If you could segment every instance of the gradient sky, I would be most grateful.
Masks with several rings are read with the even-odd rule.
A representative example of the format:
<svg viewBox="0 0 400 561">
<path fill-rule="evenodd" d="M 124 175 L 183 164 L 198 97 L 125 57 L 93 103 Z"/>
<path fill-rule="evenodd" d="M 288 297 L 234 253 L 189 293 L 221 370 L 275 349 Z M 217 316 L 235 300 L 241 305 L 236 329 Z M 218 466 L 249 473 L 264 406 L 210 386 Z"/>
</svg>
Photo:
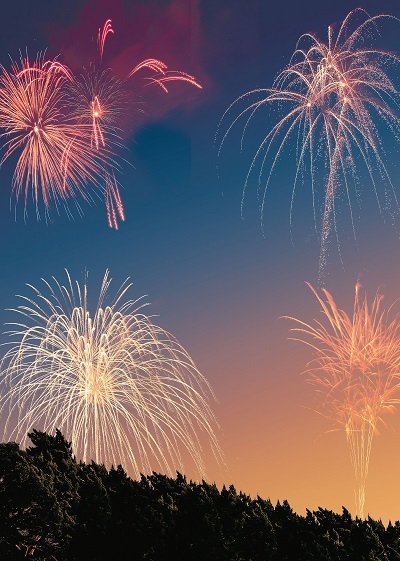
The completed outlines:
<svg viewBox="0 0 400 561">
<path fill-rule="evenodd" d="M 288 157 L 278 169 L 270 190 L 263 237 L 254 184 L 249 186 L 242 219 L 240 208 L 243 184 L 254 144 L 268 124 L 260 116 L 250 135 L 249 144 L 240 155 L 240 128 L 233 132 L 219 160 L 213 143 L 218 123 L 227 106 L 242 93 L 258 87 L 269 87 L 278 71 L 286 65 L 300 35 L 308 30 L 325 38 L 327 25 L 339 22 L 357 5 L 352 2 L 233 0 L 91 0 L 22 0 L 2 5 L 2 30 L 0 34 L 0 62 L 6 66 L 26 48 L 31 55 L 46 48 L 49 56 L 58 56 L 74 69 L 90 60 L 95 44 L 93 39 L 106 18 L 112 18 L 116 35 L 109 39 L 108 61 L 121 73 L 147 56 L 163 59 L 171 68 L 182 69 L 197 76 L 204 87 L 200 93 L 183 84 L 172 85 L 168 98 L 159 92 L 149 94 L 145 117 L 138 117 L 127 145 L 122 181 L 127 220 L 117 232 L 108 228 L 103 205 L 84 206 L 85 218 L 73 221 L 55 215 L 53 223 L 35 222 L 33 209 L 26 223 L 10 211 L 10 194 L 13 162 L 7 162 L 0 174 L 0 298 L 1 324 L 11 320 L 13 314 L 4 310 L 17 304 L 16 294 L 26 293 L 25 283 L 40 284 L 40 278 L 62 278 L 64 267 L 77 279 L 82 279 L 86 270 L 95 293 L 106 268 L 110 269 L 116 288 L 128 275 L 134 282 L 131 296 L 146 294 L 159 324 L 177 336 L 213 387 L 219 401 L 214 408 L 221 426 L 220 438 L 228 469 L 222 473 L 210 462 L 209 480 L 234 484 L 240 490 L 276 500 L 287 499 L 298 513 L 321 506 L 339 511 L 343 504 L 354 513 L 353 474 L 343 432 L 327 432 L 333 427 L 312 411 L 315 403 L 312 389 L 300 375 L 311 355 L 307 349 L 287 340 L 290 324 L 278 317 L 289 315 L 309 320 L 318 315 L 318 306 L 303 281 L 317 282 L 319 247 L 310 218 L 309 191 L 298 202 L 291 239 L 289 225 L 289 208 L 294 169 Z M 344 211 L 340 230 L 344 270 L 334 251 L 326 273 L 326 286 L 345 308 L 352 304 L 354 284 L 359 277 L 371 295 L 382 285 L 389 301 L 400 296 L 400 240 L 389 220 L 382 219 L 367 185 L 356 219 L 358 245 L 354 240 Z M 374 441 L 367 487 L 366 509 L 373 517 L 399 519 L 400 490 L 396 475 L 400 467 L 400 413 L 387 419 L 388 425 Z M 387 12 L 400 17 L 398 0 L 363 1 L 362 5 L 372 14 Z M 399 171 L 390 167 L 395 186 L 400 183 Z M 394 35 L 384 37 L 393 47 Z"/>
</svg>

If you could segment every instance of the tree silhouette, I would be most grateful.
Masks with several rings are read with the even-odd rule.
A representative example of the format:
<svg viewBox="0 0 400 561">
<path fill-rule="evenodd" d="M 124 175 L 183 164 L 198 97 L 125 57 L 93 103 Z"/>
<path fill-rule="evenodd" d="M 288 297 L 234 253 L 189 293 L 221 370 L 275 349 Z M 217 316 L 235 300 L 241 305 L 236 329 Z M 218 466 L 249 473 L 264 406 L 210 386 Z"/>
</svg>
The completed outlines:
<svg viewBox="0 0 400 561">
<path fill-rule="evenodd" d="M 215 484 L 190 482 L 179 472 L 175 479 L 156 472 L 133 481 L 120 465 L 107 470 L 103 465 L 78 463 L 73 456 L 70 445 L 58 430 L 54 436 L 35 430 L 29 435 L 33 446 L 21 451 L 17 443 L 0 443 L 0 560 L 12 561 L 31 559 L 41 561 L 107 561 L 115 559 L 127 561 L 205 561 L 390 561 L 400 561 L 400 522 L 390 523 L 386 528 L 380 520 L 353 518 L 344 507 L 341 514 L 321 508 L 301 516 L 295 513 L 287 501 L 272 503 L 259 497 L 254 499 L 230 486 L 219 490 Z"/>
</svg>

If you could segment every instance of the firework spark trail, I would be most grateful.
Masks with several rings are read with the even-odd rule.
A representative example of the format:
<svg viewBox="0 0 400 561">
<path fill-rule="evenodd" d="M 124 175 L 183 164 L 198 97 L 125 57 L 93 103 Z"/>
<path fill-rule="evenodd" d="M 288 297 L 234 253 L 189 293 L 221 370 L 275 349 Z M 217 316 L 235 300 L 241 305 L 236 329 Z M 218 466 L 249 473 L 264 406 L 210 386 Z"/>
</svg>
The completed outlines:
<svg viewBox="0 0 400 561">
<path fill-rule="evenodd" d="M 100 59 L 101 61 L 103 57 L 103 56 L 106 39 L 109 34 L 114 34 L 114 30 L 112 28 L 112 22 L 109 18 L 105 23 L 103 27 L 104 28 L 99 28 L 98 33 L 98 40 L 97 40 Z"/>
<path fill-rule="evenodd" d="M 91 143 L 95 149 L 106 149 L 112 153 L 116 152 L 115 147 L 122 144 L 120 127 L 129 115 L 133 100 L 130 90 L 129 81 L 140 72 L 152 71 L 151 76 L 145 78 L 145 86 L 158 85 L 164 92 L 168 93 L 167 83 L 181 81 L 201 89 L 201 86 L 193 76 L 181 71 L 170 71 L 165 63 L 159 60 L 151 58 L 143 60 L 138 64 L 122 79 L 117 78 L 110 68 L 101 68 L 107 36 L 114 33 L 112 22 L 109 18 L 98 32 L 98 48 L 100 67 L 93 62 L 88 69 L 84 69 L 71 83 L 71 96 L 74 115 L 78 123 L 90 125 L 92 130 Z M 115 178 L 115 162 L 113 170 L 105 166 L 104 173 L 106 206 L 109 226 L 118 229 L 118 219 L 123 220 L 125 216 L 118 184 Z M 113 209 L 110 209 L 110 200 L 114 200 Z M 113 194 L 110 198 L 110 189 Z"/>
<path fill-rule="evenodd" d="M 110 174 L 106 173 L 106 204 L 108 223 L 111 228 L 118 229 L 118 219 L 124 221 L 125 217 L 124 210 L 119 190 L 117 181 L 113 172 Z"/>
<path fill-rule="evenodd" d="M 205 472 L 203 443 L 207 443 L 217 460 L 221 460 L 221 452 L 214 430 L 218 426 L 209 404 L 213 394 L 208 383 L 198 370 L 187 352 L 172 335 L 152 322 L 151 318 L 143 313 L 141 299 L 134 301 L 125 298 L 130 285 L 127 280 L 120 288 L 114 300 L 106 305 L 111 279 L 106 271 L 95 311 L 91 313 L 88 303 L 87 281 L 81 286 L 67 275 L 67 283 L 63 285 L 54 280 L 50 283 L 44 281 L 46 294 L 33 287 L 34 297 L 21 296 L 23 302 L 16 311 L 21 317 L 10 333 L 13 341 L 3 360 L 1 411 L 7 416 L 5 431 L 7 438 L 19 438 L 26 444 L 26 432 L 37 426 L 50 433 L 59 427 L 72 442 L 74 453 L 85 461 L 104 462 L 107 466 L 121 464 L 136 476 L 157 469 L 164 469 L 171 474 L 177 469 L 183 470 L 183 456 L 189 454 L 201 477 Z"/>
<path fill-rule="evenodd" d="M 166 64 L 156 59 L 146 59 L 132 69 L 127 76 L 127 79 L 131 78 L 139 71 L 145 69 L 149 69 L 157 73 L 148 79 L 147 85 L 158 84 L 167 94 L 168 92 L 167 86 L 164 84 L 168 82 L 181 81 L 186 82 L 200 89 L 203 88 L 196 79 L 196 78 L 189 74 L 181 71 L 169 71 Z"/>
<path fill-rule="evenodd" d="M 1 161 L 2 164 L 15 152 L 20 152 L 13 179 L 13 191 L 17 201 L 22 195 L 25 200 L 25 215 L 28 199 L 32 198 L 35 204 L 37 217 L 40 217 L 40 204 L 43 202 L 47 218 L 52 203 L 58 208 L 61 202 L 69 215 L 68 202 L 78 193 L 86 200 L 92 200 L 88 184 L 97 185 L 99 176 L 105 164 L 112 162 L 105 150 L 90 150 L 91 129 L 83 124 L 76 124 L 67 114 L 68 107 L 66 85 L 71 79 L 70 70 L 57 61 L 46 60 L 40 55 L 33 63 L 26 57 L 22 58 L 20 64 L 13 62 L 11 72 L 2 67 L 0 77 L 0 127 L 3 131 L 1 137 L 6 140 L 3 145 L 4 154 Z M 79 211 L 79 203 L 75 202 Z"/>
<path fill-rule="evenodd" d="M 290 330 L 297 333 L 297 337 L 292 339 L 302 342 L 312 348 L 315 358 L 309 363 L 306 371 L 308 382 L 315 386 L 320 400 L 319 413 L 345 430 L 356 481 L 355 498 L 357 516 L 364 517 L 365 489 L 373 437 L 386 414 L 393 411 L 400 400 L 400 312 L 395 312 L 394 305 L 387 308 L 383 308 L 383 295 L 378 292 L 370 305 L 363 287 L 357 284 L 355 290 L 354 306 L 352 316 L 339 308 L 330 293 L 324 289 L 321 297 L 313 287 L 309 285 L 319 303 L 326 322 L 317 320 L 311 325 L 294 318 L 288 318 L 298 323 L 299 327 Z"/>
<path fill-rule="evenodd" d="M 396 212 L 399 206 L 385 162 L 378 122 L 391 132 L 396 141 L 400 140 L 399 129 L 400 121 L 399 112 L 400 102 L 399 91 L 389 76 L 388 67 L 399 64 L 399 58 L 394 54 L 368 47 L 365 42 L 377 35 L 377 23 L 386 20 L 399 21 L 392 16 L 382 15 L 371 17 L 360 8 L 348 14 L 334 38 L 332 28 L 328 27 L 328 39 L 326 43 L 311 34 L 301 36 L 289 65 L 276 78 L 272 88 L 256 89 L 241 96 L 231 104 L 220 121 L 216 138 L 221 138 L 220 132 L 233 111 L 239 110 L 226 128 L 219 143 L 219 155 L 233 127 L 244 120 L 240 148 L 254 118 L 264 109 L 271 112 L 277 110 L 280 118 L 266 133 L 253 158 L 245 182 L 242 200 L 242 213 L 244 197 L 252 175 L 259 164 L 258 178 L 261 215 L 263 221 L 268 188 L 278 162 L 291 143 L 296 143 L 296 163 L 289 222 L 292 228 L 294 200 L 297 186 L 309 175 L 312 192 L 315 227 L 321 241 L 319 268 L 319 280 L 323 279 L 331 233 L 334 228 L 338 237 L 334 201 L 341 196 L 347 199 L 354 236 L 353 197 L 359 202 L 360 195 L 358 169 L 361 162 L 369 177 L 381 212 L 381 201 L 389 196 Z M 377 178 L 384 183 L 384 196 L 380 195 L 377 185 Z M 319 173 L 323 177 L 324 193 L 319 193 Z M 319 199 L 323 200 L 321 218 L 319 218 Z M 362 19 L 357 25 L 357 18 Z"/>
</svg>

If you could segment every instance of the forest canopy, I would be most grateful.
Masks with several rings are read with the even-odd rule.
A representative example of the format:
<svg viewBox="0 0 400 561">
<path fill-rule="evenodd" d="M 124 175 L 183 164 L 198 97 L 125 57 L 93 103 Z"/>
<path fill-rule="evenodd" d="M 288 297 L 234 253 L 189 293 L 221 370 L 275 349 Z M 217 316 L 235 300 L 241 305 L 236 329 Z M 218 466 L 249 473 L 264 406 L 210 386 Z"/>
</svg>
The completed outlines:
<svg viewBox="0 0 400 561">
<path fill-rule="evenodd" d="M 315 511 L 307 511 L 306 516 L 297 515 L 286 501 L 273 503 L 260 497 L 252 498 L 230 486 L 219 490 L 215 484 L 191 482 L 178 472 L 175 479 L 156 473 L 132 480 L 121 466 L 107 470 L 102 464 L 77 462 L 72 452 L 71 445 L 58 430 L 54 436 L 35 430 L 29 435 L 33 445 L 23 450 L 14 442 L 0 444 L 0 559 L 10 561 L 26 559 L 49 561 L 149 560 L 154 561 L 269 561 L 400 560 L 400 522 L 384 525 L 381 521 L 354 519 L 344 507 L 341 515 L 322 508 Z"/>
</svg>

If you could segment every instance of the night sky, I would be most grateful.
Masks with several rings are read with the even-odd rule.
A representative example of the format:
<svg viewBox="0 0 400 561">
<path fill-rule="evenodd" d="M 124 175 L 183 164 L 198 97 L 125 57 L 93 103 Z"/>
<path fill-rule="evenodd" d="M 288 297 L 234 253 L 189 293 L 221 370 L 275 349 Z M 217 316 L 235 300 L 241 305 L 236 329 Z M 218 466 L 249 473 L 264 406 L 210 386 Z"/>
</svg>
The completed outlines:
<svg viewBox="0 0 400 561">
<path fill-rule="evenodd" d="M 126 220 L 117 232 L 108 227 L 102 202 L 91 206 L 83 202 L 84 218 L 53 214 L 50 222 L 36 220 L 33 206 L 26 222 L 20 212 L 16 219 L 10 199 L 14 160 L 7 161 L 0 173 L 0 296 L 1 324 L 14 318 L 7 309 L 19 304 L 15 295 L 26 293 L 25 282 L 38 286 L 41 278 L 63 278 L 65 268 L 79 281 L 88 270 L 90 287 L 95 295 L 106 269 L 110 269 L 115 289 L 129 276 L 133 281 L 132 298 L 145 294 L 158 323 L 177 337 L 211 384 L 219 401 L 213 407 L 221 426 L 220 441 L 226 457 L 227 470 L 221 470 L 210 460 L 208 478 L 275 501 L 286 499 L 300 513 L 318 506 L 339 510 L 343 504 L 354 513 L 353 474 L 343 432 L 329 432 L 332 425 L 314 413 L 315 397 L 301 375 L 311 352 L 288 339 L 290 324 L 279 317 L 289 315 L 311 321 L 320 310 L 304 281 L 317 284 L 319 248 L 312 221 L 310 192 L 306 186 L 296 202 L 292 231 L 288 223 L 294 169 L 289 153 L 282 161 L 271 184 L 262 230 L 255 185 L 250 183 L 241 213 L 242 188 L 255 146 L 268 124 L 261 114 L 240 153 L 240 126 L 232 132 L 219 158 L 214 140 L 221 115 L 238 96 L 254 88 L 271 86 L 275 76 L 288 62 L 300 35 L 308 30 L 324 38 L 327 26 L 341 21 L 356 4 L 349 2 L 234 0 L 92 0 L 22 0 L 2 5 L 0 61 L 5 67 L 25 49 L 33 55 L 46 49 L 49 57 L 57 56 L 74 70 L 91 60 L 98 28 L 110 17 L 116 34 L 108 39 L 105 61 L 121 73 L 148 57 L 160 58 L 172 68 L 186 71 L 200 79 L 202 91 L 180 83 L 172 84 L 168 96 L 157 89 L 143 96 L 145 116 L 138 113 L 129 126 L 132 134 L 124 139 L 122 181 Z M 344 308 L 351 306 L 355 282 L 359 279 L 371 295 L 382 285 L 389 302 L 400 296 L 400 241 L 390 217 L 381 216 L 367 181 L 361 204 L 356 213 L 357 244 L 353 236 L 344 205 L 340 233 L 343 267 L 334 249 L 326 271 L 325 284 Z M 373 517 L 399 519 L 400 487 L 395 483 L 400 464 L 400 414 L 387 418 L 388 427 L 374 440 L 367 489 L 366 509 Z M 363 1 L 362 5 L 371 15 L 386 12 L 400 17 L 400 5 L 396 0 Z M 397 146 L 388 147 L 390 172 L 395 186 L 399 188 Z M 383 38 L 394 50 L 397 38 L 390 34 Z M 396 45 L 400 52 L 400 33 Z"/>
</svg>

